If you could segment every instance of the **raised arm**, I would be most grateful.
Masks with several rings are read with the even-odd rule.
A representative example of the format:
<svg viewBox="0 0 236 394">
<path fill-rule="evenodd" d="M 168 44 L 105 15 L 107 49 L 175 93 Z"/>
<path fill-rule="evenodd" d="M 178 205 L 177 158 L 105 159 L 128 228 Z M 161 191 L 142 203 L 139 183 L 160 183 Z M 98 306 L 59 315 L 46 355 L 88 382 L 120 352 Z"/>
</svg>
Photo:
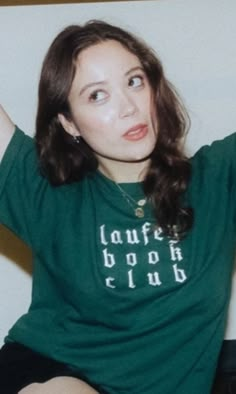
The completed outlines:
<svg viewBox="0 0 236 394">
<path fill-rule="evenodd" d="M 7 114 L 4 110 L 2 106 L 0 104 L 0 162 L 11 139 L 15 129 L 15 125 L 14 124 L 11 120 Z"/>
</svg>

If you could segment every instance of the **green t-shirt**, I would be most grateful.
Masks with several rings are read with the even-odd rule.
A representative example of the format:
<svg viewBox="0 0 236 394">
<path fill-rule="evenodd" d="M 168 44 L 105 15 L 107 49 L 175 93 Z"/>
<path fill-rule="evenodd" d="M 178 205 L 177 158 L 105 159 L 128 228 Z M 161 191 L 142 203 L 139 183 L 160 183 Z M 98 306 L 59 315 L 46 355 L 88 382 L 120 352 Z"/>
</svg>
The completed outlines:
<svg viewBox="0 0 236 394">
<path fill-rule="evenodd" d="M 43 354 L 68 364 L 92 382 L 111 394 L 209 394 L 224 331 L 229 295 L 235 247 L 236 223 L 235 219 L 236 177 L 236 134 L 199 150 L 192 159 L 193 173 L 186 197 L 195 211 L 195 225 L 185 239 L 179 242 L 163 236 L 160 228 L 150 231 L 154 222 L 151 208 L 145 204 L 145 218 L 137 218 L 115 183 L 98 172 L 86 177 L 83 181 L 54 188 L 39 174 L 34 141 L 17 129 L 1 164 L 0 171 L 0 221 L 27 243 L 33 249 L 33 279 L 32 302 L 28 312 L 19 319 L 10 331 L 6 340 L 19 342 Z M 141 184 L 134 183 L 120 185 L 137 200 L 143 196 Z"/>
</svg>

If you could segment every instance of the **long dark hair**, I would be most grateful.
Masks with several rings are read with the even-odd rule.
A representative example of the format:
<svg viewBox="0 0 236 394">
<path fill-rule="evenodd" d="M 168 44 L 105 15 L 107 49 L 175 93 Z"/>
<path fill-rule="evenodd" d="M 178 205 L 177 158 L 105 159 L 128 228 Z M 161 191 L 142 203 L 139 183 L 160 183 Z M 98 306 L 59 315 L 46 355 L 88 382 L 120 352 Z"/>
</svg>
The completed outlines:
<svg viewBox="0 0 236 394">
<path fill-rule="evenodd" d="M 156 145 L 151 155 L 151 163 L 144 181 L 144 191 L 146 195 L 152 202 L 157 223 L 167 235 L 181 237 L 191 228 L 193 221 L 193 213 L 191 208 L 184 205 L 182 200 L 191 175 L 191 167 L 182 150 L 182 141 L 188 129 L 189 119 L 185 109 L 174 87 L 165 77 L 162 65 L 153 50 L 148 47 L 144 42 L 125 30 L 102 21 L 88 21 L 84 26 L 73 25 L 66 28 L 57 36 L 50 47 L 43 63 L 39 87 L 39 97 L 36 127 L 36 142 L 41 171 L 53 185 L 61 185 L 79 180 L 89 172 L 96 170 L 98 165 L 96 157 L 85 141 L 81 140 L 80 144 L 74 143 L 72 138 L 63 128 L 58 119 L 59 112 L 70 120 L 70 110 L 68 98 L 76 69 L 75 63 L 78 56 L 84 49 L 107 40 L 115 40 L 119 42 L 139 59 L 146 74 L 152 89 L 155 113 L 157 119 L 158 135 Z"/>
</svg>

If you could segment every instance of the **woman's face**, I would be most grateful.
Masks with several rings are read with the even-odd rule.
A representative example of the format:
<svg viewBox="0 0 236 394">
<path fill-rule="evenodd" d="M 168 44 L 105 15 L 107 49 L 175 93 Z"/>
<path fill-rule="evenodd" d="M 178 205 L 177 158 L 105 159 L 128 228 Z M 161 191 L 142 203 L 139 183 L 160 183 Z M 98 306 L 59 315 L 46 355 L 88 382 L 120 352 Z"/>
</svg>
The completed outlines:
<svg viewBox="0 0 236 394">
<path fill-rule="evenodd" d="M 76 60 L 76 71 L 69 96 L 69 102 L 71 110 L 71 120 L 67 120 L 62 114 L 58 116 L 65 130 L 73 136 L 79 135 L 84 139 L 94 152 L 101 168 L 118 167 L 120 163 L 128 163 L 147 162 L 155 144 L 157 136 L 152 122 L 152 91 L 139 59 L 118 42 L 114 40 L 109 40 L 84 49 Z"/>
</svg>

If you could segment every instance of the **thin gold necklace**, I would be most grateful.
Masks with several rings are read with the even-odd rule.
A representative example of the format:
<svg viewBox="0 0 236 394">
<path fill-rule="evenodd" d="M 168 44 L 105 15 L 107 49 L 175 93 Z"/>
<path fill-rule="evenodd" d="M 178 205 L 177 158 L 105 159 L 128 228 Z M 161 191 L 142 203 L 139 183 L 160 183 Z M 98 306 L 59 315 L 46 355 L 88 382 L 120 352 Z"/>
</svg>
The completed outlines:
<svg viewBox="0 0 236 394">
<path fill-rule="evenodd" d="M 137 201 L 124 190 L 119 184 L 115 182 L 115 183 L 121 194 L 128 204 L 133 210 L 136 217 L 141 218 L 143 218 L 145 214 L 144 211 L 144 207 L 147 201 L 146 198 L 141 199 Z"/>
</svg>

